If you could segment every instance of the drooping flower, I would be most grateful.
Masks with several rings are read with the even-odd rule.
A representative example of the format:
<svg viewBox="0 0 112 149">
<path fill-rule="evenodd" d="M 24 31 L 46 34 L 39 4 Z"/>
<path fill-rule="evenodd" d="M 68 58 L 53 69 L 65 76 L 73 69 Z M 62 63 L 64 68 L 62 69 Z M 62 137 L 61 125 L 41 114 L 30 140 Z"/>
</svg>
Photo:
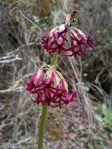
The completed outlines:
<svg viewBox="0 0 112 149">
<path fill-rule="evenodd" d="M 90 43 L 90 41 L 92 41 L 95 36 L 95 33 L 91 38 L 90 40 L 90 37 L 91 31 L 90 29 L 89 34 L 87 40 L 87 44 L 94 50 L 95 49 Z"/>
<path fill-rule="evenodd" d="M 38 72 L 36 73 L 35 74 L 32 79 L 31 82 L 26 81 L 26 78 L 25 81 L 26 87 L 25 87 L 28 92 L 28 97 L 34 102 L 38 104 L 41 103 L 42 105 L 46 105 L 54 107 L 58 107 L 58 105 L 60 109 L 61 107 L 61 106 L 65 104 L 65 105 L 68 104 L 73 101 L 76 95 L 76 93 L 74 90 L 72 93 L 71 99 L 68 94 L 68 87 L 66 82 L 65 79 L 60 77 L 57 72 L 54 72 L 53 68 L 49 68 L 46 73 L 42 70 L 45 68 L 40 68 Z M 34 96 L 35 94 L 36 98 L 32 96 Z"/>
<path fill-rule="evenodd" d="M 43 35 L 41 39 L 41 43 L 43 44 L 43 48 L 52 56 L 54 55 L 51 53 L 58 52 L 59 55 L 61 52 L 61 50 L 67 51 L 66 50 L 63 45 L 64 45 L 64 42 L 68 40 L 65 38 L 65 33 L 67 30 L 67 29 L 63 23 L 61 26 L 53 28 L 48 35 L 48 33 L 47 33 Z"/>
<path fill-rule="evenodd" d="M 32 78 L 30 82 L 27 81 L 27 78 L 25 78 L 25 81 L 23 85 L 24 87 L 27 91 L 31 91 L 38 86 L 36 85 L 39 79 L 43 73 L 43 69 L 41 67 L 38 71 L 38 72 L 35 73 Z M 38 85 L 41 86 L 41 85 L 42 84 Z"/>
<path fill-rule="evenodd" d="M 25 78 L 25 81 L 23 87 L 24 85 L 24 87 L 27 91 L 31 91 L 34 87 L 35 89 L 35 86 L 34 81 L 37 74 L 37 71 L 32 78 L 30 82 L 27 81 L 27 78 Z M 25 84 L 26 82 L 27 86 L 25 88 Z"/>
<path fill-rule="evenodd" d="M 88 37 L 86 37 L 84 33 L 79 29 L 78 28 L 74 28 L 70 27 L 70 16 L 69 14 L 66 18 L 66 20 L 65 24 L 63 24 L 54 28 L 48 33 L 44 34 L 41 39 L 41 43 L 43 44 L 43 48 L 53 57 L 53 53 L 56 52 L 58 52 L 59 55 L 62 51 L 66 51 L 64 52 L 66 53 L 68 50 L 70 54 L 64 54 L 63 56 L 73 56 L 75 57 L 87 54 L 86 52 L 87 46 L 88 45 L 93 49 L 95 48 L 89 43 L 93 40 L 94 36 L 94 34 L 90 40 L 90 30 Z M 66 34 L 69 34 L 69 39 L 68 39 Z M 68 46 L 70 42 L 70 47 L 66 47 L 67 44 Z M 69 29 L 69 33 L 68 31 Z"/>
</svg>

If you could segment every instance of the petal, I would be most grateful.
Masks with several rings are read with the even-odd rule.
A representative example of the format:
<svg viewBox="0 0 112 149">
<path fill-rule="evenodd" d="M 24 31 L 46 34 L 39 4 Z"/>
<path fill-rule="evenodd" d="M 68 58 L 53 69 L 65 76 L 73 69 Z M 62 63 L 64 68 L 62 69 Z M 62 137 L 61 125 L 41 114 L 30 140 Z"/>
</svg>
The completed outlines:
<svg viewBox="0 0 112 149">
<path fill-rule="evenodd" d="M 79 39 L 76 33 L 72 30 L 70 30 L 70 33 L 73 38 L 78 42 L 79 42 Z"/>
<path fill-rule="evenodd" d="M 31 80 L 34 84 L 34 80 L 37 74 L 37 71 L 32 78 Z"/>
<path fill-rule="evenodd" d="M 70 101 L 70 102 L 74 101 L 74 99 L 76 96 L 76 92 L 74 91 L 72 91 L 72 95 Z"/>
<path fill-rule="evenodd" d="M 76 29 L 76 32 L 80 35 L 83 40 L 87 40 L 86 36 L 85 35 L 80 29 Z"/>
<path fill-rule="evenodd" d="M 88 41 L 88 45 L 94 50 L 95 49 Z"/>
</svg>

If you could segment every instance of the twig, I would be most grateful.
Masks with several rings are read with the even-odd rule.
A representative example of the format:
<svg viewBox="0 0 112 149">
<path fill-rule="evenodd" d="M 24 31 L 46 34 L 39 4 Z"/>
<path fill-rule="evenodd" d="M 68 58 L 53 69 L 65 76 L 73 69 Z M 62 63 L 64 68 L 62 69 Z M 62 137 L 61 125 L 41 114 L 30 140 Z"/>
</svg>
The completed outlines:
<svg viewBox="0 0 112 149">
<path fill-rule="evenodd" d="M 6 106 L 4 105 L 3 104 L 0 108 L 0 111 Z"/>
<path fill-rule="evenodd" d="M 13 92 L 21 92 L 23 90 L 23 86 L 20 86 L 15 88 L 11 87 L 9 89 L 1 90 L 0 89 L 0 93 L 5 93 L 10 92 L 8 93 Z M 30 73 L 30 74 L 25 75 L 21 77 L 18 81 L 20 82 L 22 80 L 26 77 L 32 76 L 34 73 Z"/>
<path fill-rule="evenodd" d="M 41 32 L 43 31 L 32 21 L 23 14 L 22 11 L 19 11 L 19 12 L 22 16 L 24 18 L 32 24 Z"/>
<path fill-rule="evenodd" d="M 26 139 L 19 141 L 16 145 L 20 144 L 27 141 L 31 139 L 32 138 L 26 138 Z"/>
<path fill-rule="evenodd" d="M 35 42 L 31 42 L 33 43 L 30 43 L 23 45 L 19 47 L 15 50 L 11 52 L 8 53 L 8 55 L 10 55 L 14 53 L 16 53 L 22 48 L 29 45 L 30 46 L 35 44 Z"/>
<path fill-rule="evenodd" d="M 23 59 L 17 56 L 19 55 L 13 55 L 9 56 L 5 56 L 0 58 L 0 60 L 1 58 L 0 63 L 9 63 L 17 60 L 21 60 Z"/>
<path fill-rule="evenodd" d="M 11 88 L 12 89 L 8 88 L 10 89 L 1 90 L 0 93 L 5 93 L 10 92 L 8 93 L 13 92 L 21 92 L 21 91 L 23 87 L 24 86 L 19 86 L 21 87 Z"/>
</svg>

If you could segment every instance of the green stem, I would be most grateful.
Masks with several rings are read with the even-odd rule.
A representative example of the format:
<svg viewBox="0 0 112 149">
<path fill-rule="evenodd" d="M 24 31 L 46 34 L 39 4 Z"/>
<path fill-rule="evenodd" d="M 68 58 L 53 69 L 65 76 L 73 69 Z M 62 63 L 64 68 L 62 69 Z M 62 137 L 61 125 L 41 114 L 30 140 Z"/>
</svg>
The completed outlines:
<svg viewBox="0 0 112 149">
<path fill-rule="evenodd" d="M 57 60 L 58 56 L 58 52 L 55 52 L 54 55 L 51 65 L 56 65 Z"/>
<path fill-rule="evenodd" d="M 38 149 L 43 149 L 43 139 L 44 135 L 45 125 L 47 115 L 47 111 L 48 107 L 47 105 L 43 105 L 42 113 L 40 125 L 39 132 L 39 136 L 38 145 Z"/>
<path fill-rule="evenodd" d="M 38 149 L 43 149 L 43 142 L 44 134 L 45 126 L 47 115 L 47 113 L 48 105 L 43 105 L 42 113 L 40 125 L 39 130 L 39 136 L 38 145 Z M 51 65 L 56 65 L 57 60 L 58 56 L 58 53 L 56 52 L 55 51 L 54 55 Z"/>
<path fill-rule="evenodd" d="M 112 89 L 111 87 L 110 93 L 109 106 L 109 113 L 111 113 L 111 109 L 112 111 L 111 106 L 112 93 Z"/>
</svg>

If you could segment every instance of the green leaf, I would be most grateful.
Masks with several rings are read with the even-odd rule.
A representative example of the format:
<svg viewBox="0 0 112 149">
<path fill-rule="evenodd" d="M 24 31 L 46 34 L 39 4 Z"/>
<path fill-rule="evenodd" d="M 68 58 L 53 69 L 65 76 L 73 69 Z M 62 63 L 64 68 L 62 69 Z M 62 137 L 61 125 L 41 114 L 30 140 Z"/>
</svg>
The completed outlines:
<svg viewBox="0 0 112 149">
<path fill-rule="evenodd" d="M 105 147 L 104 145 L 102 149 L 107 149 L 106 145 Z"/>
<path fill-rule="evenodd" d="M 27 119 L 27 123 L 30 124 L 33 122 L 29 120 L 28 121 Z"/>
<path fill-rule="evenodd" d="M 81 88 L 86 91 L 89 91 L 90 90 L 88 86 L 82 86 Z"/>
<path fill-rule="evenodd" d="M 85 100 L 89 101 L 89 98 L 87 97 L 85 97 Z"/>
<path fill-rule="evenodd" d="M 68 140 L 68 142 L 70 145 L 72 141 L 70 140 Z"/>
<path fill-rule="evenodd" d="M 107 38 L 107 39 L 111 44 L 112 42 L 112 38 Z"/>
<path fill-rule="evenodd" d="M 98 136 L 95 135 L 94 138 L 96 140 L 98 140 Z"/>
<path fill-rule="evenodd" d="M 109 13 L 111 17 L 112 15 L 112 5 L 109 9 Z"/>
<path fill-rule="evenodd" d="M 33 19 L 35 23 L 38 23 L 39 21 L 39 19 L 35 16 L 33 16 Z"/>
<path fill-rule="evenodd" d="M 30 31 L 31 30 L 34 29 L 34 26 L 29 26 Z"/>
<path fill-rule="evenodd" d="M 97 31 L 94 33 L 99 34 L 102 32 L 100 30 L 95 30 Z"/>
<path fill-rule="evenodd" d="M 71 145 L 67 145 L 69 146 L 67 147 L 71 149 L 72 146 Z"/>
<path fill-rule="evenodd" d="M 76 86 L 81 85 L 81 84 L 80 80 L 77 84 L 76 82 Z"/>
<path fill-rule="evenodd" d="M 102 113 L 105 115 L 103 116 L 108 116 L 108 110 L 105 104 L 102 104 Z"/>
<path fill-rule="evenodd" d="M 97 115 L 95 115 L 95 117 L 98 121 L 103 122 L 103 120 L 101 116 Z"/>
</svg>

